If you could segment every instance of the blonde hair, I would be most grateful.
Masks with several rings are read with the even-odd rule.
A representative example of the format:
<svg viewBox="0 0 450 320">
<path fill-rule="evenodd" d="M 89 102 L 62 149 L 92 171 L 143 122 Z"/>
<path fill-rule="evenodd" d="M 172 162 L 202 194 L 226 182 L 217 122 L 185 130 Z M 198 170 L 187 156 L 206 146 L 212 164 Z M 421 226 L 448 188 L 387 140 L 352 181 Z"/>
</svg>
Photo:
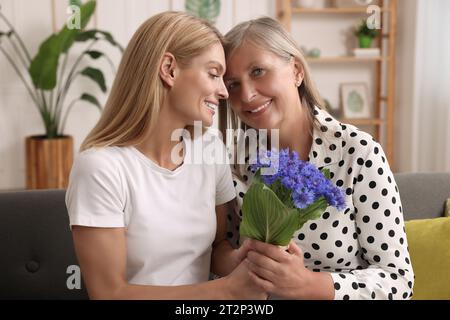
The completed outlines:
<svg viewBox="0 0 450 320">
<path fill-rule="evenodd" d="M 306 61 L 298 46 L 291 36 L 278 21 L 268 17 L 263 17 L 258 19 L 246 21 L 241 23 L 236 26 L 225 35 L 225 53 L 228 58 L 232 53 L 246 42 L 256 45 L 256 46 L 269 51 L 281 58 L 288 60 L 294 57 L 301 65 L 304 71 L 304 79 L 298 91 L 303 107 L 308 109 L 308 117 L 313 124 L 318 125 L 315 120 L 314 111 L 315 106 L 321 108 L 324 104 L 312 80 L 308 66 Z M 235 129 L 242 128 L 246 129 L 248 126 L 242 122 L 229 106 L 220 108 L 220 126 L 223 133 L 227 127 Z"/>
<path fill-rule="evenodd" d="M 104 110 L 98 122 L 81 145 L 80 151 L 95 147 L 120 146 L 136 145 L 142 142 L 146 136 L 156 125 L 160 112 L 160 108 L 165 99 L 167 90 L 159 76 L 159 69 L 163 56 L 167 52 L 172 53 L 180 65 L 185 66 L 189 64 L 191 59 L 201 54 L 206 48 L 216 43 L 223 43 L 223 37 L 217 29 L 206 21 L 185 13 L 168 11 L 158 14 L 145 21 L 134 34 L 125 51 Z"/>
</svg>

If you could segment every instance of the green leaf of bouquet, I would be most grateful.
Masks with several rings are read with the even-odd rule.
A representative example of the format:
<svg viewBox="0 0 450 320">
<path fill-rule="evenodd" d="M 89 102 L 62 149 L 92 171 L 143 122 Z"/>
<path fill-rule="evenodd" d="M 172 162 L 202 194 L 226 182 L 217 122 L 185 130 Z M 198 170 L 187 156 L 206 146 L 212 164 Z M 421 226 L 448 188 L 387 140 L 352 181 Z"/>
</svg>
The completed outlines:
<svg viewBox="0 0 450 320">
<path fill-rule="evenodd" d="M 104 92 L 108 91 L 107 90 L 105 79 L 101 70 L 97 69 L 98 68 L 87 67 L 80 73 L 83 75 L 90 78 L 91 79 L 98 84 L 102 91 Z"/>
<path fill-rule="evenodd" d="M 263 183 L 261 177 L 261 169 L 258 169 L 255 173 L 253 177 L 253 180 L 252 181 L 260 183 Z"/>
<path fill-rule="evenodd" d="M 307 221 L 319 219 L 328 206 L 327 200 L 323 197 L 318 200 L 306 208 L 304 209 L 297 209 L 299 217 L 297 228 L 297 230 L 302 228 L 303 226 Z"/>
<path fill-rule="evenodd" d="M 268 243 L 285 246 L 290 242 L 297 227 L 299 218 L 297 209 L 291 209 L 285 206 L 278 198 L 274 192 L 263 183 L 253 182 L 251 186 L 244 197 L 244 202 L 242 207 L 243 217 L 240 229 L 240 235 Z"/>
<path fill-rule="evenodd" d="M 324 169 L 321 170 L 321 171 L 327 179 L 331 179 L 331 174 L 329 169 L 324 168 Z"/>
</svg>

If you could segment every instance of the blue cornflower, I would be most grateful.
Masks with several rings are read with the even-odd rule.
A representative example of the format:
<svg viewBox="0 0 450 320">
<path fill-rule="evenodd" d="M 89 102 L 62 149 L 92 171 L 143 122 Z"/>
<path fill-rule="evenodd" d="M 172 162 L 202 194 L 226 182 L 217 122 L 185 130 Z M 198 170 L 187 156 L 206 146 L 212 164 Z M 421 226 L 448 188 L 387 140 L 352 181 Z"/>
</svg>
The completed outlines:
<svg viewBox="0 0 450 320">
<path fill-rule="evenodd" d="M 272 175 L 261 175 L 262 181 L 270 187 L 277 181 L 280 181 L 282 188 L 277 187 L 273 190 L 279 197 L 285 199 L 281 196 L 287 192 L 291 195 L 290 203 L 286 205 L 293 204 L 294 208 L 304 209 L 320 199 L 325 198 L 328 204 L 340 210 L 345 209 L 345 197 L 343 191 L 332 183 L 332 181 L 326 178 L 325 175 L 312 164 L 301 160 L 297 152 L 290 152 L 289 149 L 283 149 L 278 152 L 275 150 L 263 152 L 258 158 L 257 163 L 250 166 L 252 171 L 255 172 L 260 169 L 269 167 L 273 158 L 278 156 L 278 171 Z"/>
</svg>

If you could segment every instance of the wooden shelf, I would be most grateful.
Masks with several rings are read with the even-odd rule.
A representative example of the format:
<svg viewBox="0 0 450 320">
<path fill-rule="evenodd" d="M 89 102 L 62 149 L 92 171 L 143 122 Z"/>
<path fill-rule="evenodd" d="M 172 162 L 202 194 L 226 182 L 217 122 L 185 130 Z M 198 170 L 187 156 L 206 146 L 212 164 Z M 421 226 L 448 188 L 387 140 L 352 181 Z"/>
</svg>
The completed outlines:
<svg viewBox="0 0 450 320">
<path fill-rule="evenodd" d="M 365 14 L 367 13 L 367 9 L 366 7 L 358 8 L 360 7 L 352 8 L 318 8 L 320 9 L 315 8 L 311 8 L 293 7 L 292 9 L 292 13 L 305 14 Z M 388 12 L 391 10 L 382 7 L 381 12 Z"/>
<path fill-rule="evenodd" d="M 361 58 L 363 57 L 345 56 L 338 56 L 336 57 L 323 57 L 315 58 L 307 57 L 306 59 L 308 63 L 344 63 L 365 62 L 372 62 L 385 61 L 389 61 L 389 58 L 385 57 L 367 57 Z"/>
<path fill-rule="evenodd" d="M 378 57 L 332 56 L 325 56 L 317 58 L 305 57 L 308 63 L 323 68 L 338 66 L 344 66 L 343 71 L 352 64 L 373 66 L 373 70 L 367 70 L 373 77 L 373 89 L 369 90 L 373 101 L 372 112 L 373 118 L 367 119 L 340 119 L 340 121 L 358 126 L 372 126 L 374 138 L 382 143 L 391 166 L 394 166 L 394 143 L 395 97 L 396 85 L 395 81 L 397 25 L 398 0 L 380 0 L 376 2 L 381 10 L 381 26 L 380 35 L 375 41 L 375 46 L 380 48 L 382 56 Z M 312 20 L 328 20 L 333 15 L 332 23 L 343 19 L 347 23 L 352 19 L 356 20 L 368 15 L 366 6 L 347 8 L 326 7 L 322 8 L 303 8 L 293 5 L 291 0 L 276 0 L 277 18 L 287 31 L 291 32 L 293 19 L 304 19 L 307 14 Z M 306 42 L 300 45 L 308 45 Z"/>
</svg>

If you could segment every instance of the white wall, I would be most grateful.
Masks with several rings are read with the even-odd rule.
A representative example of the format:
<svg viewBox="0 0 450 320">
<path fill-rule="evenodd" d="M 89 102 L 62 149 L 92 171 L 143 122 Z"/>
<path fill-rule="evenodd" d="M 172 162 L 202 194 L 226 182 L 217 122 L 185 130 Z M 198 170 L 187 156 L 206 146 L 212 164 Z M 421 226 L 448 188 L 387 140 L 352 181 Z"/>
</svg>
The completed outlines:
<svg viewBox="0 0 450 320">
<path fill-rule="evenodd" d="M 417 88 L 416 76 L 417 44 L 417 0 L 409 0 L 408 5 L 404 5 L 399 9 L 398 21 L 397 72 L 396 121 L 399 125 L 395 126 L 396 146 L 396 160 L 400 171 L 409 172 L 417 170 L 417 158 L 412 156 L 417 148 L 417 132 L 413 132 L 413 125 L 416 121 L 415 113 L 412 112 Z"/>
<path fill-rule="evenodd" d="M 397 81 L 398 94 L 397 99 L 397 157 L 400 171 L 408 172 L 431 172 L 450 171 L 450 43 L 447 36 L 450 31 L 450 2 L 446 0 L 410 0 L 404 7 L 399 16 L 399 33 Z"/>
</svg>

